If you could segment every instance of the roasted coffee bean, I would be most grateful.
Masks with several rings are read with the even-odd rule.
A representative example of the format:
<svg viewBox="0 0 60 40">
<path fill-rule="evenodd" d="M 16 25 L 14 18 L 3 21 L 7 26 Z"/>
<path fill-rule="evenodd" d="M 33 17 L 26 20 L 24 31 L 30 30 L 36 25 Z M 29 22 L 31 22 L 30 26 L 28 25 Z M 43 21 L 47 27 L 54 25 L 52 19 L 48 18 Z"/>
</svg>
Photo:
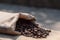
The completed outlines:
<svg viewBox="0 0 60 40">
<path fill-rule="evenodd" d="M 51 30 L 47 30 L 45 31 L 51 32 Z"/>
<path fill-rule="evenodd" d="M 37 32 L 39 30 L 35 29 L 33 30 Z"/>
<path fill-rule="evenodd" d="M 26 29 L 29 31 L 31 31 L 31 29 Z"/>
<path fill-rule="evenodd" d="M 41 35 L 41 32 L 37 32 L 37 35 Z"/>
<path fill-rule="evenodd" d="M 42 37 L 42 38 L 46 38 L 47 34 L 43 34 Z"/>
<path fill-rule="evenodd" d="M 33 34 L 33 33 L 30 34 L 32 38 Z"/>
<path fill-rule="evenodd" d="M 36 37 L 41 38 L 41 36 L 39 35 Z"/>
<path fill-rule="evenodd" d="M 33 33 L 35 31 L 32 30 L 29 32 Z"/>
<path fill-rule="evenodd" d="M 26 31 L 25 29 L 25 33 L 28 33 L 27 29 Z"/>
<path fill-rule="evenodd" d="M 28 34 L 28 37 L 32 37 L 34 35 L 32 34 Z"/>
<path fill-rule="evenodd" d="M 33 38 L 39 38 L 37 36 L 33 36 Z"/>
<path fill-rule="evenodd" d="M 38 24 L 36 24 L 31 21 L 23 19 L 19 19 L 16 23 L 16 29 L 15 30 L 20 32 L 22 36 L 23 35 L 28 37 L 39 38 L 46 38 L 49 34 L 51 31 L 52 30 L 46 30 L 42 28 L 38 27 Z"/>
</svg>

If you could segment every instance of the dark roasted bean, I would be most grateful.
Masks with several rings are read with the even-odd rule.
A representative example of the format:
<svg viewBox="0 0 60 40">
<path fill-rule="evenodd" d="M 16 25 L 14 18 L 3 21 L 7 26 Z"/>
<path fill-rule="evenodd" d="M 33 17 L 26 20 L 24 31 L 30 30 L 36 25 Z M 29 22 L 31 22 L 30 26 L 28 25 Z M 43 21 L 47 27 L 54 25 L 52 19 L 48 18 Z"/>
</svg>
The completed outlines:
<svg viewBox="0 0 60 40">
<path fill-rule="evenodd" d="M 33 38 L 39 38 L 37 36 L 33 36 Z"/>
<path fill-rule="evenodd" d="M 38 34 L 38 38 L 41 38 L 40 34 L 39 36 Z"/>
</svg>

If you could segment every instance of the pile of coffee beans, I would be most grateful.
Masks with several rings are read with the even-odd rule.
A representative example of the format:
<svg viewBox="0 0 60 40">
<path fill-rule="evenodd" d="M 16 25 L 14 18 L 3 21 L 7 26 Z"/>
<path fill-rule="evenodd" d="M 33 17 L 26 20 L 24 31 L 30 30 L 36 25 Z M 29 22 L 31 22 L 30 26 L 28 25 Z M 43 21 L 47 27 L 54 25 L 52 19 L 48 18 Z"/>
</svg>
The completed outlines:
<svg viewBox="0 0 60 40">
<path fill-rule="evenodd" d="M 39 28 L 37 23 L 36 25 L 34 22 L 27 20 L 23 19 L 19 19 L 16 24 L 16 31 L 19 31 L 21 34 L 22 35 L 29 37 L 38 38 L 46 38 L 49 34 L 51 31 L 52 30 L 46 30 L 42 28 Z"/>
</svg>

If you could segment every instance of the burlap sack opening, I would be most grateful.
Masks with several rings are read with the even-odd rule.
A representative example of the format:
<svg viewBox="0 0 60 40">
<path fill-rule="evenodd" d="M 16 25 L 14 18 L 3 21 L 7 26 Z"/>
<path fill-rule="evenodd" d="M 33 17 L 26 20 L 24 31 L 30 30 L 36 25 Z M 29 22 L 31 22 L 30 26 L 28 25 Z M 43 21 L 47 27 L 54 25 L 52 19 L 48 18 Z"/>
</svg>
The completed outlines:
<svg viewBox="0 0 60 40">
<path fill-rule="evenodd" d="M 28 14 L 24 13 L 13 13 L 15 14 L 11 13 L 0 12 L 1 13 L 0 16 L 1 17 L 0 20 L 0 33 L 9 34 L 16 35 L 20 35 L 20 32 L 16 31 L 15 32 L 16 27 L 16 23 L 20 17 L 21 18 L 22 18 L 26 20 L 29 20 L 34 21 L 32 20 L 36 21 L 35 20 L 34 16 L 31 15 L 27 13 Z"/>
</svg>

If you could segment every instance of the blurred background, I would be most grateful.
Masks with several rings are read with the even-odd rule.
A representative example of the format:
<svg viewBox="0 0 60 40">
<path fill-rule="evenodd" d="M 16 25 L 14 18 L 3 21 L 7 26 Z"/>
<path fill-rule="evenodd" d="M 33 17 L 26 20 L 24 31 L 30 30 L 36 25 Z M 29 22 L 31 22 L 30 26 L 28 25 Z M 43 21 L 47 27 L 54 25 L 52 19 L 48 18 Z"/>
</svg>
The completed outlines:
<svg viewBox="0 0 60 40">
<path fill-rule="evenodd" d="M 6 3 L 13 4 L 22 5 L 31 6 L 38 7 L 42 7 L 55 8 L 60 8 L 60 4 L 59 6 L 60 2 L 60 0 L 0 0 L 0 3 Z"/>
<path fill-rule="evenodd" d="M 16 13 L 23 12 L 31 14 L 35 16 L 37 20 L 37 22 L 39 22 L 42 26 L 43 27 L 50 29 L 56 30 L 60 31 L 60 0 L 0 0 L 0 11 L 11 12 L 9 13 L 13 12 L 11 13 Z"/>
</svg>

